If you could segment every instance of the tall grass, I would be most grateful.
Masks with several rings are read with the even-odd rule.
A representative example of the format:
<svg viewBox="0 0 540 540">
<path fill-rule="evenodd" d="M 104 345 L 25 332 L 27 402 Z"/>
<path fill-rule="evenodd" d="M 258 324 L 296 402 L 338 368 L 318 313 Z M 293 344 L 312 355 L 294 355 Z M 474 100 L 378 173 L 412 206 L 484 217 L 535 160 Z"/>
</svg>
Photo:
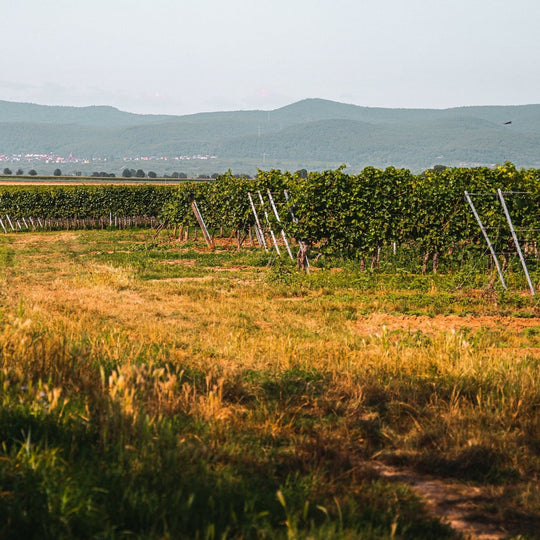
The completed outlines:
<svg viewBox="0 0 540 540">
<path fill-rule="evenodd" d="M 537 491 L 540 442 L 538 375 L 540 370 L 535 320 L 507 317 L 502 328 L 496 318 L 475 325 L 475 317 L 463 317 L 463 325 L 417 327 L 420 314 L 432 322 L 439 292 L 414 295 L 410 305 L 415 316 L 403 314 L 398 304 L 410 293 L 380 279 L 376 288 L 358 287 L 340 273 L 322 270 L 311 276 L 277 275 L 258 254 L 210 254 L 177 246 L 149 251 L 133 247 L 141 240 L 133 234 L 83 232 L 77 235 L 56 234 L 8 236 L 1 249 L 12 254 L 3 276 L 0 316 L 0 537 L 280 538 L 449 538 L 456 535 L 429 514 L 423 502 L 406 486 L 385 482 L 369 463 L 375 459 L 486 486 L 496 504 L 482 510 L 487 517 L 512 525 L 515 531 L 533 537 L 540 515 L 540 498 Z M 502 300 L 498 305 L 480 296 L 474 307 L 482 316 L 536 309 L 533 301 Z M 474 291 L 457 290 L 446 288 L 445 311 L 462 316 Z M 163 265 L 164 261 L 194 260 L 197 276 L 184 264 Z M 383 322 L 394 323 L 401 316 L 402 326 L 389 328 Z"/>
</svg>

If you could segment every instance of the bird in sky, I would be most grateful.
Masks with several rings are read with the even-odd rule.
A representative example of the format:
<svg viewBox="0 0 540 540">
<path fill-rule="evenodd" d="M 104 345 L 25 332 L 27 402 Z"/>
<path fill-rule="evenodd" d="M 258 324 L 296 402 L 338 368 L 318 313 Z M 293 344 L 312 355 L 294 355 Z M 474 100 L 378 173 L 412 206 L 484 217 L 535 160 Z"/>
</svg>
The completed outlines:
<svg viewBox="0 0 540 540">
<path fill-rule="evenodd" d="M 512 124 L 512 121 L 508 121 L 504 122 L 504 125 L 507 125 Z"/>
</svg>

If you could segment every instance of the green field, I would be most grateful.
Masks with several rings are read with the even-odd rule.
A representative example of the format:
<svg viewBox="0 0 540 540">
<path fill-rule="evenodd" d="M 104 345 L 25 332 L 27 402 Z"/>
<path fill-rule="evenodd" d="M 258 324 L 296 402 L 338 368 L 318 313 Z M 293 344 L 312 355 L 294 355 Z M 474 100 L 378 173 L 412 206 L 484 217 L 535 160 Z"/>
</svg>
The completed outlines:
<svg viewBox="0 0 540 540">
<path fill-rule="evenodd" d="M 540 310 L 537 300 L 519 291 L 503 293 L 484 287 L 486 280 L 468 268 L 459 273 L 415 274 L 386 269 L 360 271 L 357 264 L 336 261 L 300 274 L 293 265 L 248 245 L 241 250 L 223 240 L 213 252 L 196 241 L 179 242 L 146 230 L 104 230 L 0 234 L 0 538 L 459 538 L 465 534 L 495 531 L 499 538 L 535 538 L 540 528 L 540 386 Z M 465 525 L 449 525 L 452 493 L 467 503 L 459 516 Z M 443 502 L 421 487 L 433 481 L 448 495 Z"/>
</svg>

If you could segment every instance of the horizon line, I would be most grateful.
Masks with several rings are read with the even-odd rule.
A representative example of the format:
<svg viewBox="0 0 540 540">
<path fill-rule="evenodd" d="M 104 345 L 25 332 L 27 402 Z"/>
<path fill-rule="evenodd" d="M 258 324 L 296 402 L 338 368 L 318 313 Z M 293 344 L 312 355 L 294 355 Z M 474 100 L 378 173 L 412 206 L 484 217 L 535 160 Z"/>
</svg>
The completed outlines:
<svg viewBox="0 0 540 540">
<path fill-rule="evenodd" d="M 360 105 L 353 103 L 318 97 L 309 97 L 288 103 L 282 106 L 270 109 L 253 108 L 203 110 L 196 112 L 179 114 L 177 113 L 155 113 L 151 112 L 147 113 L 135 112 L 121 108 L 119 106 L 104 104 L 76 105 L 63 105 L 25 101 L 17 101 L 0 99 L 0 102 L 21 105 L 28 105 L 40 107 L 74 109 L 81 109 L 102 108 L 113 109 L 119 112 L 139 116 L 167 116 L 174 117 L 193 116 L 201 114 L 211 114 L 245 112 L 275 112 L 304 102 L 313 101 L 318 101 L 331 103 L 341 105 L 369 109 L 404 111 L 442 111 L 471 108 L 483 108 L 526 107 L 540 105 L 540 103 L 506 104 L 485 104 L 459 105 L 447 107 L 398 107 L 380 106 Z"/>
</svg>

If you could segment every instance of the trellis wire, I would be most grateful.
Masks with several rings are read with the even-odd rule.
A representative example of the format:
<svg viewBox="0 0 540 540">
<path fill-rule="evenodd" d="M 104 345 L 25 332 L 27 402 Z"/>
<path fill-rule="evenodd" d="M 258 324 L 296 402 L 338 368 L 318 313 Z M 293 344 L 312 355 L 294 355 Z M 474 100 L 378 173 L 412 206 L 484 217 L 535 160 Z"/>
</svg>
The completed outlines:
<svg viewBox="0 0 540 540">
<path fill-rule="evenodd" d="M 31 230 L 35 231 L 44 230 L 61 230 L 92 229 L 119 228 L 117 229 L 132 227 L 154 227 L 157 222 L 157 218 L 153 216 L 123 216 L 113 215 L 88 218 L 42 218 L 22 217 L 19 219 L 13 219 L 7 214 L 3 214 L 4 220 L 0 215 L 0 226 L 4 233 L 23 231 L 23 224 L 26 230 Z"/>
</svg>

